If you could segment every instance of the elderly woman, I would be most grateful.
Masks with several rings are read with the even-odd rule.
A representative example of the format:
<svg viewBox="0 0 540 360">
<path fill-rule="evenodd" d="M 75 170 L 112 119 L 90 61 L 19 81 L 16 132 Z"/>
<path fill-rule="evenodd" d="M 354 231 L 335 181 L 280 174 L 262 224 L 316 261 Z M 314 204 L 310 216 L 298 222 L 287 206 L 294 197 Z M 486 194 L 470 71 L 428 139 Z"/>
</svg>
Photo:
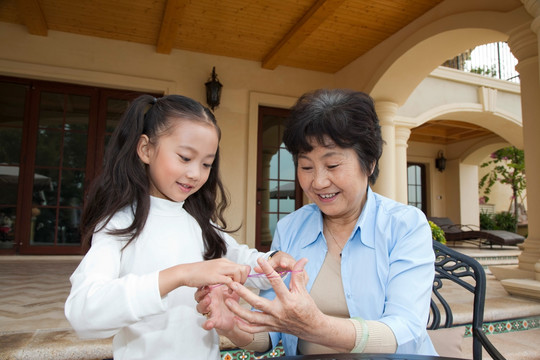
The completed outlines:
<svg viewBox="0 0 540 360">
<path fill-rule="evenodd" d="M 236 282 L 230 287 L 258 311 L 250 311 L 223 292 L 213 293 L 207 288 L 197 291 L 198 310 L 209 317 L 203 327 L 214 328 L 243 348 L 265 352 L 281 340 L 287 355 L 347 352 L 375 352 L 437 355 L 426 331 L 434 272 L 434 257 L 430 228 L 424 215 L 417 208 L 399 203 L 374 193 L 368 185 L 376 182 L 383 142 L 379 123 L 371 97 L 363 93 L 340 89 L 315 91 L 302 96 L 292 109 L 283 138 L 284 143 L 293 156 L 300 186 L 312 202 L 290 214 L 278 223 L 271 249 L 285 251 L 299 260 L 285 283 L 264 260 L 259 263 L 272 282 L 273 290 L 264 291 L 260 297 Z"/>
</svg>

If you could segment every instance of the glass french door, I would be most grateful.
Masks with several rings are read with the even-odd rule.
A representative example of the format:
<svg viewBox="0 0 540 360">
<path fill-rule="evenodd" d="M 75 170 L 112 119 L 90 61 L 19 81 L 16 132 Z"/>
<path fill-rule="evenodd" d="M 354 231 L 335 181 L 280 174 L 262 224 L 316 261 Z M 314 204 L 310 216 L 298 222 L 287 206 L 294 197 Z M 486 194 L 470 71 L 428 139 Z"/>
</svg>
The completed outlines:
<svg viewBox="0 0 540 360">
<path fill-rule="evenodd" d="M 8 78 L 0 78 L 0 93 L 10 93 L 12 98 L 0 103 L 0 138 L 7 138 L 10 142 L 0 142 L 0 168 L 2 178 L 10 174 L 10 186 L 0 189 L 0 208 L 2 212 L 2 223 L 7 223 L 0 252 L 17 252 L 21 254 L 81 254 L 84 250 L 81 245 L 79 229 L 80 217 L 86 189 L 101 167 L 105 143 L 116 125 L 121 114 L 132 99 L 141 94 L 92 87 Z"/>
<path fill-rule="evenodd" d="M 266 251 L 270 248 L 277 222 L 286 215 L 302 206 L 302 192 L 296 180 L 295 168 L 292 156 L 286 149 L 282 141 L 285 120 L 288 115 L 288 110 L 260 106 L 259 111 L 258 151 L 257 182 L 256 247 L 261 251 Z"/>
</svg>

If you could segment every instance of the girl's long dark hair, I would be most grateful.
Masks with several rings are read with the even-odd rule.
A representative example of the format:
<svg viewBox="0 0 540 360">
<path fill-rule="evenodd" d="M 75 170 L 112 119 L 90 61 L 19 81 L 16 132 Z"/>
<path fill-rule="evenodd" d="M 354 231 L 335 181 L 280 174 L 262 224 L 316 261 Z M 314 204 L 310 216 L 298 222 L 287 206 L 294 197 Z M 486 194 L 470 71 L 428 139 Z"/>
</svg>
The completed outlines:
<svg viewBox="0 0 540 360">
<path fill-rule="evenodd" d="M 157 99 L 149 95 L 142 95 L 133 101 L 123 115 L 108 144 L 101 173 L 91 185 L 84 206 L 81 218 L 81 231 L 83 244 L 90 245 L 93 233 L 104 228 L 116 212 L 130 205 L 134 215 L 133 223 L 126 228 L 111 230 L 109 234 L 129 239 L 126 247 L 138 237 L 145 225 L 150 206 L 149 181 L 145 164 L 138 158 L 137 145 L 141 134 L 147 135 L 151 143 L 157 143 L 159 137 L 171 129 L 177 121 L 196 121 L 213 124 L 220 139 L 221 133 L 214 116 L 210 110 L 195 100 L 179 95 L 170 95 Z M 223 215 L 224 210 L 230 204 L 219 174 L 219 146 L 207 181 L 198 191 L 187 198 L 184 203 L 185 210 L 195 218 L 201 228 L 205 247 L 204 259 L 221 258 L 226 252 L 226 243 L 217 231 L 232 232 L 226 230 L 227 225 Z"/>
</svg>

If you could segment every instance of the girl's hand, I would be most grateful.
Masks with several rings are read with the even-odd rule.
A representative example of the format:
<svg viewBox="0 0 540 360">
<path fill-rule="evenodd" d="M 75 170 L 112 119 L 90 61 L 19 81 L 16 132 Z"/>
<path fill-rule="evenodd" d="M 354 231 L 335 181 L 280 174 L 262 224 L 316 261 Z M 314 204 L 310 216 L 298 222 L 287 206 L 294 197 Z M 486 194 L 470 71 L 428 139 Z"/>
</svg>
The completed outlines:
<svg viewBox="0 0 540 360">
<path fill-rule="evenodd" d="M 220 258 L 211 260 L 186 264 L 180 264 L 164 270 L 159 273 L 159 285 L 161 297 L 167 294 L 171 291 L 181 286 L 197 287 L 197 288 L 209 285 L 223 284 L 227 285 L 233 282 L 244 283 L 250 271 L 250 266 L 237 264 L 225 258 Z"/>
</svg>

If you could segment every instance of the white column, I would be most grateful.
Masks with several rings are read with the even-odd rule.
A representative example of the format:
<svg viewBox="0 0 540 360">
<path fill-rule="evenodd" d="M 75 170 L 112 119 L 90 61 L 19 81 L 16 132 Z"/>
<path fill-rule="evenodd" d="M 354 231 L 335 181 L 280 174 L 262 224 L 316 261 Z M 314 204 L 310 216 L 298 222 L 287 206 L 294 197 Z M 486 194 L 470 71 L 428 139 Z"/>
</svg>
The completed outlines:
<svg viewBox="0 0 540 360">
<path fill-rule="evenodd" d="M 520 74 L 523 132 L 526 175 L 528 185 L 527 189 L 528 237 L 524 245 L 524 249 L 519 258 L 519 268 L 528 271 L 534 271 L 534 265 L 540 258 L 540 185 L 540 169 L 538 165 L 540 161 L 540 143 L 538 139 L 540 132 L 540 124 L 537 119 L 540 112 L 540 82 L 538 56 L 538 35 L 533 34 L 528 26 L 513 30 L 508 42 L 510 47 L 518 60 L 516 69 Z"/>
<path fill-rule="evenodd" d="M 407 152 L 408 142 L 411 132 L 409 128 L 402 126 L 396 126 L 395 131 L 396 163 L 395 162 L 396 176 L 396 200 L 407 205 L 408 202 L 407 173 Z"/>
<path fill-rule="evenodd" d="M 398 107 L 396 103 L 385 101 L 375 101 L 375 108 L 380 122 L 383 140 L 385 141 L 383 148 L 383 152 L 379 162 L 379 177 L 374 187 L 374 190 L 382 195 L 395 200 L 396 187 L 396 183 L 395 179 L 396 175 L 396 170 L 395 166 L 396 162 L 395 155 L 395 127 L 394 122 Z"/>
<path fill-rule="evenodd" d="M 522 0 L 526 8 L 534 18 L 533 24 L 525 24 L 512 30 L 508 42 L 513 53 L 519 61 L 515 69 L 520 73 L 523 134 L 525 159 L 525 166 L 527 173 L 528 236 L 523 246 L 523 250 L 520 256 L 518 269 L 512 273 L 505 274 L 501 283 L 510 294 L 523 295 L 540 299 L 540 170 L 537 166 L 540 162 L 540 142 L 538 138 L 540 134 L 540 124 L 538 117 L 540 110 L 540 67 L 538 59 L 540 44 L 540 0 Z"/>
</svg>

